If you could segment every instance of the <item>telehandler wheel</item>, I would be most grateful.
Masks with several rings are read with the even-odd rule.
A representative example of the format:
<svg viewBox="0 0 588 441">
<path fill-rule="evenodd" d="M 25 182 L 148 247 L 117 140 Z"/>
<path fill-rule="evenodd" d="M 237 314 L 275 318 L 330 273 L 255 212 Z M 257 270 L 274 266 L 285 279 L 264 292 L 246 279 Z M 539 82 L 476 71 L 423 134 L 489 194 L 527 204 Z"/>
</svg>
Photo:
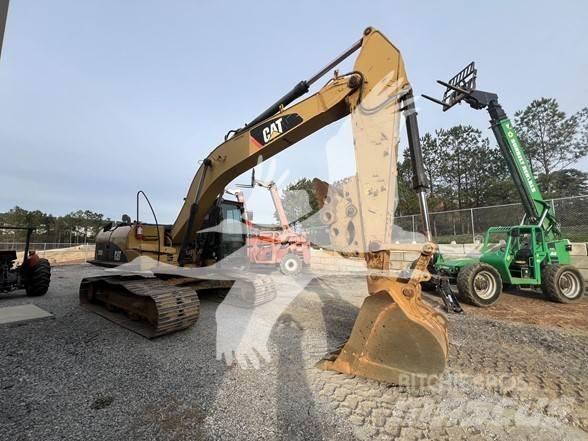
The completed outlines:
<svg viewBox="0 0 588 441">
<path fill-rule="evenodd" d="M 280 263 L 280 270 L 284 275 L 288 275 L 292 276 L 300 273 L 302 269 L 302 261 L 298 255 L 291 253 L 287 253 L 282 259 Z"/>
<path fill-rule="evenodd" d="M 498 299 L 502 292 L 502 280 L 497 270 L 488 264 L 478 263 L 462 268 L 459 272 L 457 278 L 457 284 L 460 297 L 466 302 L 479 307 L 487 307 L 497 302 Z"/>
<path fill-rule="evenodd" d="M 553 301 L 561 303 L 570 303 L 578 300 L 582 298 L 585 289 L 584 280 L 580 272 L 573 265 L 563 265 L 549 264 L 544 267 L 542 271 L 542 291 L 546 297 Z"/>
<path fill-rule="evenodd" d="M 41 296 L 47 293 L 49 287 L 51 274 L 49 260 L 41 258 L 35 266 L 29 270 L 25 286 L 27 296 Z"/>
</svg>

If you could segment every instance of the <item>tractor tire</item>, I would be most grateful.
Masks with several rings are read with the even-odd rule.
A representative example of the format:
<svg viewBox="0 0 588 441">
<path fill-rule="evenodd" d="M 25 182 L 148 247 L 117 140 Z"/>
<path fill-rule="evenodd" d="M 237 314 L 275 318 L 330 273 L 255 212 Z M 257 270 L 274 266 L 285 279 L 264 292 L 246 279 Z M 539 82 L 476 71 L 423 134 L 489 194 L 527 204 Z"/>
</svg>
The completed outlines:
<svg viewBox="0 0 588 441">
<path fill-rule="evenodd" d="M 542 284 L 541 286 L 543 294 L 549 299 L 555 302 L 564 303 L 571 303 L 579 300 L 583 297 L 585 288 L 584 280 L 580 272 L 573 265 L 565 265 L 549 264 L 544 267 L 542 271 Z"/>
<path fill-rule="evenodd" d="M 30 269 L 28 273 L 27 280 L 25 284 L 26 294 L 31 297 L 42 296 L 47 293 L 50 283 L 51 271 L 49 261 L 46 259 L 41 258 L 36 266 Z"/>
<path fill-rule="evenodd" d="M 280 271 L 285 275 L 293 276 L 298 274 L 301 272 L 303 264 L 302 259 L 298 255 L 291 253 L 287 253 L 282 259 L 280 263 Z"/>
<path fill-rule="evenodd" d="M 459 272 L 457 278 L 457 285 L 460 299 L 472 305 L 479 307 L 487 307 L 497 302 L 502 292 L 502 280 L 497 270 L 488 264 L 478 263 L 462 268 Z"/>
</svg>

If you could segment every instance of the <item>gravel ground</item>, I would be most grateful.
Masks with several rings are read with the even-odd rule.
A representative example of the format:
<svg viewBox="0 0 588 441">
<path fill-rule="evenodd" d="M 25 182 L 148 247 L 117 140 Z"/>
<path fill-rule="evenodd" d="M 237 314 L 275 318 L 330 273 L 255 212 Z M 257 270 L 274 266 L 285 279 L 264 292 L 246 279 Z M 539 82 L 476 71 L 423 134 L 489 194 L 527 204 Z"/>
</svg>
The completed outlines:
<svg viewBox="0 0 588 441">
<path fill-rule="evenodd" d="M 27 298 L 20 292 L 0 297 L 0 306 L 33 303 L 53 313 L 56 318 L 0 327 L 2 357 L 0 361 L 0 440 L 115 439 L 195 440 L 200 439 L 322 439 L 343 441 L 348 439 L 557 440 L 588 439 L 587 373 L 588 359 L 587 317 L 575 319 L 560 329 L 551 322 L 533 324 L 528 320 L 507 320 L 476 314 L 449 317 L 450 347 L 449 367 L 437 385 L 418 389 L 392 387 L 368 380 L 314 369 L 315 362 L 346 339 L 366 289 L 364 279 L 325 278 L 313 280 L 282 314 L 272 328 L 269 344 L 271 360 L 258 369 L 248 369 L 216 360 L 216 311 L 219 303 L 213 298 L 203 298 L 200 321 L 187 331 L 149 341 L 79 307 L 76 293 L 81 278 L 101 272 L 87 264 L 54 268 L 50 292 L 42 298 Z M 533 314 L 541 314 L 540 302 L 532 308 Z"/>
</svg>

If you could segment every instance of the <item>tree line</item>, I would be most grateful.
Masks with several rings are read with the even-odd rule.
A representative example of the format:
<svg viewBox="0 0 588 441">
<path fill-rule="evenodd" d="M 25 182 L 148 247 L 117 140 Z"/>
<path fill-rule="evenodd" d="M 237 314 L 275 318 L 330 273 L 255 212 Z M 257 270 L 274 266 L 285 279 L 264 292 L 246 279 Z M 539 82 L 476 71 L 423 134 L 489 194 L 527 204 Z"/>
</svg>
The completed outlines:
<svg viewBox="0 0 588 441">
<path fill-rule="evenodd" d="M 87 210 L 78 210 L 62 216 L 56 216 L 37 210 L 30 211 L 17 206 L 6 212 L 0 214 L 0 225 L 17 226 L 35 226 L 32 241 L 36 242 L 67 243 L 76 244 L 94 240 L 95 236 L 100 228 L 108 221 L 103 214 Z M 21 242 L 25 240 L 26 232 L 21 230 L 8 230 L 0 229 L 0 242 Z"/>
<path fill-rule="evenodd" d="M 424 163 L 429 184 L 428 197 L 431 211 L 471 208 L 508 203 L 519 202 L 519 197 L 502 154 L 497 146 L 479 130 L 469 125 L 458 125 L 447 129 L 439 129 L 432 133 L 426 133 L 421 139 Z M 576 162 L 588 154 L 588 106 L 570 116 L 561 110 L 558 102 L 552 98 L 541 98 L 531 102 L 526 108 L 515 113 L 513 123 L 545 198 L 553 198 L 588 194 L 588 173 L 573 167 Z M 99 229 L 108 221 L 103 214 L 87 210 L 79 210 L 63 216 L 54 216 L 37 210 L 29 211 L 17 206 L 5 213 L 0 213 L 0 225 L 36 226 L 35 241 L 40 242 L 82 243 L 93 240 Z M 290 222 L 301 222 L 319 210 L 311 179 L 303 178 L 284 188 L 283 205 Z M 398 164 L 398 198 L 397 215 L 416 214 L 419 210 L 418 201 L 412 187 L 412 171 L 409 154 L 407 149 Z M 24 240 L 25 232 L 0 230 L 0 242 Z M 310 227 L 321 223 L 315 218 L 310 218 L 305 224 Z M 307 192 L 311 211 L 302 199 L 304 195 L 299 190 Z"/>
<path fill-rule="evenodd" d="M 421 140 L 425 168 L 429 184 L 429 204 L 432 211 L 470 208 L 507 203 L 521 202 L 503 156 L 494 140 L 484 136 L 481 131 L 469 125 L 458 125 L 447 129 L 438 129 L 432 134 L 427 132 Z M 568 116 L 561 110 L 557 101 L 552 98 L 541 98 L 531 102 L 526 108 L 515 113 L 513 124 L 522 146 L 530 160 L 531 167 L 545 198 L 555 198 L 588 194 L 588 173 L 574 168 L 576 162 L 588 154 L 588 107 Z M 418 202 L 412 190 L 412 172 L 409 154 L 407 150 L 399 164 L 399 196 L 398 215 L 418 213 Z"/>
<path fill-rule="evenodd" d="M 469 125 L 458 125 L 447 129 L 439 129 L 432 133 L 426 133 L 421 139 L 424 164 L 429 183 L 428 198 L 431 211 L 442 211 L 520 202 L 518 193 L 499 147 L 479 130 Z M 588 106 L 570 116 L 562 111 L 557 100 L 550 98 L 541 98 L 533 101 L 524 109 L 515 113 L 513 123 L 545 199 L 588 194 L 588 173 L 574 168 L 574 164 L 588 153 Z M 287 216 L 292 221 L 305 219 L 318 210 L 311 179 L 303 178 L 284 188 L 283 203 Z M 409 152 L 406 148 L 398 164 L 398 216 L 419 213 L 418 200 L 412 188 L 412 169 Z M 302 213 L 300 207 L 308 206 L 301 199 L 301 194 L 296 190 L 306 190 L 312 213 Z M 310 226 L 315 226 L 320 221 L 313 219 Z"/>
</svg>

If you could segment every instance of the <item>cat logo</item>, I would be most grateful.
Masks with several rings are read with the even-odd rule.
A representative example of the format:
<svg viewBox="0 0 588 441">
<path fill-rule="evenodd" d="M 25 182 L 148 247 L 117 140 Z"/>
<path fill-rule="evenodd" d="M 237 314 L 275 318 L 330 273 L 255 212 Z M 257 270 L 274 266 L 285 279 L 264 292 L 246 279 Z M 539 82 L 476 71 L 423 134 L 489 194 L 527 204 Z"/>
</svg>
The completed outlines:
<svg viewBox="0 0 588 441">
<path fill-rule="evenodd" d="M 254 149 L 259 149 L 278 138 L 293 128 L 300 124 L 303 120 L 301 116 L 295 113 L 292 114 L 282 115 L 271 120 L 262 125 L 253 128 L 250 132 L 250 138 L 251 144 Z"/>
<path fill-rule="evenodd" d="M 270 123 L 270 125 L 263 128 L 262 133 L 265 144 L 275 137 L 283 133 L 282 122 L 282 118 L 280 118 Z"/>
</svg>

